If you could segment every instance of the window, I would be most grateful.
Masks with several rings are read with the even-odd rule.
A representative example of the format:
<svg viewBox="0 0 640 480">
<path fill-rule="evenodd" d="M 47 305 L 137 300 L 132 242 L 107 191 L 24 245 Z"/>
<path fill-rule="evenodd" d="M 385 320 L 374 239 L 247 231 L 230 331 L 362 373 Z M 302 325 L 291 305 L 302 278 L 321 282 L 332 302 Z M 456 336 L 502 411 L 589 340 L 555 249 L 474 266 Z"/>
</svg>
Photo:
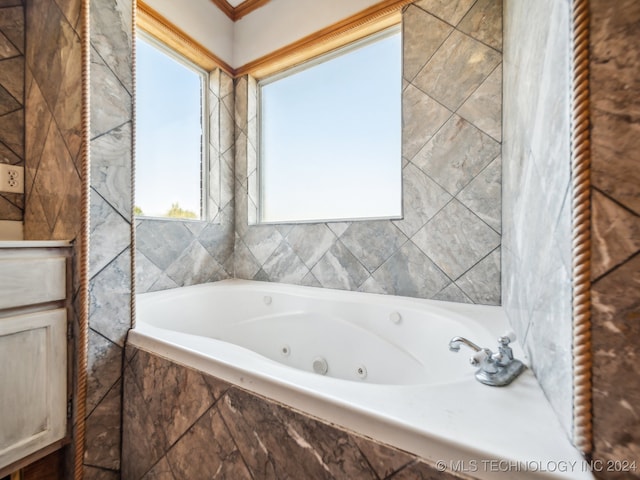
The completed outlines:
<svg viewBox="0 0 640 480">
<path fill-rule="evenodd" d="M 190 219 L 207 219 L 206 195 L 208 158 L 206 145 L 207 139 L 207 101 L 206 97 L 207 73 L 149 36 L 139 34 L 137 38 L 136 133 L 136 197 L 134 214 L 139 216 Z"/>
<path fill-rule="evenodd" d="M 397 218 L 402 216 L 401 113 L 401 37 L 399 28 L 392 28 L 284 73 L 259 82 L 260 145 L 259 150 L 259 218 L 261 223 L 310 222 L 316 221 Z"/>
</svg>

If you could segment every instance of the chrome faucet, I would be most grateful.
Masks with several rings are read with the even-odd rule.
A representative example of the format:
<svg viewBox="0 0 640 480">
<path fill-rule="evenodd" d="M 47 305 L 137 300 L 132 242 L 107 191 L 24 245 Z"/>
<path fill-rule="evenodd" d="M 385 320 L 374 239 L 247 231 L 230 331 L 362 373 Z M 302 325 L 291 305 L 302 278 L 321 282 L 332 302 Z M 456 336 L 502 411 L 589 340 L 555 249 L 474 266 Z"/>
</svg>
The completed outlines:
<svg viewBox="0 0 640 480">
<path fill-rule="evenodd" d="M 504 386 L 510 384 L 515 378 L 519 376 L 526 367 L 521 361 L 514 358 L 512 349 L 509 345 L 515 338 L 515 334 L 511 332 L 498 338 L 498 351 L 494 353 L 490 349 L 480 347 L 466 338 L 457 336 L 452 338 L 449 343 L 449 349 L 454 352 L 458 352 L 461 345 L 465 345 L 476 353 L 469 359 L 472 366 L 479 367 L 475 375 L 477 380 L 484 384 L 492 386 Z"/>
</svg>

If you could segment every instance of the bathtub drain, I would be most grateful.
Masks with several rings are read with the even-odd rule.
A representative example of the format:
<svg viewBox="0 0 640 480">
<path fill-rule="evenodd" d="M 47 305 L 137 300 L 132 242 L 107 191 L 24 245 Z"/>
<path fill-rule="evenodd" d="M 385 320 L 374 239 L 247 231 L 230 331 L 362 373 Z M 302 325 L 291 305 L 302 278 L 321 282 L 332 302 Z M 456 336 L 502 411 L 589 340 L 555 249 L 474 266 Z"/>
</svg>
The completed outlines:
<svg viewBox="0 0 640 480">
<path fill-rule="evenodd" d="M 287 357 L 290 355 L 291 351 L 290 347 L 286 344 L 281 347 L 280 352 L 282 356 Z"/>
<path fill-rule="evenodd" d="M 326 375 L 326 374 L 328 370 L 328 365 L 326 360 L 322 357 L 316 357 L 313 362 L 313 371 L 321 375 Z"/>
<path fill-rule="evenodd" d="M 363 364 L 356 369 L 356 374 L 360 379 L 364 379 L 366 378 L 368 373 L 366 368 Z"/>
</svg>

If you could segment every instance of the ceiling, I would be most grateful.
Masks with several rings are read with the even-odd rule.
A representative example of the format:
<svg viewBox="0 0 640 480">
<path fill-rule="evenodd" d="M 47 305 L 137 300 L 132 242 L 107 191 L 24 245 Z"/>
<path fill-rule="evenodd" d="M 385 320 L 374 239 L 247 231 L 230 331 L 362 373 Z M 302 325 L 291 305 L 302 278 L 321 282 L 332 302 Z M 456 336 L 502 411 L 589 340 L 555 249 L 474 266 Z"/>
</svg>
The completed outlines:
<svg viewBox="0 0 640 480">
<path fill-rule="evenodd" d="M 263 6 L 271 0 L 211 0 L 218 8 L 234 22 L 240 19 L 255 10 Z"/>
<path fill-rule="evenodd" d="M 291 45 L 313 34 L 324 30 L 335 25 L 341 25 L 344 20 L 380 5 L 385 5 L 409 0 L 215 0 L 191 0 L 183 2 L 172 0 L 143 0 L 145 4 L 173 26 L 183 32 L 209 52 L 214 53 L 217 58 L 234 69 L 247 65 L 263 57 Z"/>
</svg>

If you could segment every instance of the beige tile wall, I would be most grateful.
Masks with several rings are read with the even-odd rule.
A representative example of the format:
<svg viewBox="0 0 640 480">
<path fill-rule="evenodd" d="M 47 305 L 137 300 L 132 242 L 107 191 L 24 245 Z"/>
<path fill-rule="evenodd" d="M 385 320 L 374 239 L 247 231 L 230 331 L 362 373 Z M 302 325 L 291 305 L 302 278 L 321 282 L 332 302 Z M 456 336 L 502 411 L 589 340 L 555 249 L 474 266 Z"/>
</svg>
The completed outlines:
<svg viewBox="0 0 640 480">
<path fill-rule="evenodd" d="M 0 3 L 0 163 L 20 166 L 24 167 L 25 149 L 24 126 L 24 69 L 25 37 L 24 6 L 21 0 L 7 0 Z M 2 192 L 0 196 L 0 220 L 22 221 L 24 214 L 24 193 L 6 193 Z"/>
<path fill-rule="evenodd" d="M 78 326 L 78 291 L 79 265 L 77 261 L 81 228 L 80 204 L 82 171 L 81 166 L 81 48 L 78 21 L 80 14 L 80 3 L 74 0 L 27 0 L 25 4 L 26 33 L 25 66 L 25 194 L 24 235 L 27 240 L 74 240 L 73 285 L 73 308 L 69 314 L 76 333 Z M 73 448 L 71 444 L 67 449 L 67 472 L 73 458 Z M 73 389 L 76 384 L 74 368 Z"/>
</svg>

